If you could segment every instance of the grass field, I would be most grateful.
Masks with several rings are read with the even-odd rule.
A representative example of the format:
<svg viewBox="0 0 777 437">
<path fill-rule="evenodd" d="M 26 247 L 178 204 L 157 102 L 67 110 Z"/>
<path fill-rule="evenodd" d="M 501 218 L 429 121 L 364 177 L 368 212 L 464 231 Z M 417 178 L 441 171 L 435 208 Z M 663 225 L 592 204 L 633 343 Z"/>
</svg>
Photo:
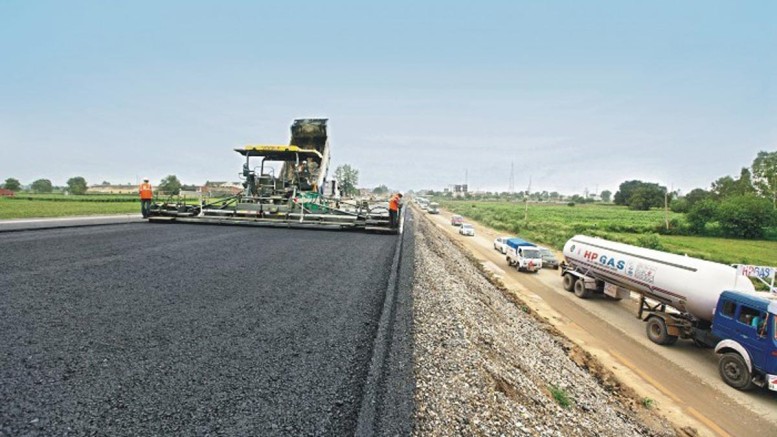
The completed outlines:
<svg viewBox="0 0 777 437">
<path fill-rule="evenodd" d="M 0 219 L 36 218 L 93 215 L 105 215 L 127 213 L 140 213 L 140 202 L 103 202 L 81 201 L 67 201 L 25 200 L 12 200 L 0 198 Z"/>
<path fill-rule="evenodd" d="M 444 208 L 495 229 L 560 249 L 569 238 L 576 234 L 592 235 L 616 241 L 645 246 L 646 241 L 660 244 L 660 249 L 675 253 L 687 255 L 728 264 L 739 263 L 766 265 L 777 265 L 777 241 L 732 239 L 688 236 L 655 235 L 665 224 L 664 212 L 660 210 L 632 211 L 626 208 L 612 205 L 588 204 L 570 206 L 553 204 L 530 204 L 528 208 L 528 221 L 524 221 L 524 205 L 515 203 L 459 201 L 441 200 L 440 204 Z M 669 219 L 676 224 L 684 222 L 684 215 L 670 212 Z"/>
</svg>

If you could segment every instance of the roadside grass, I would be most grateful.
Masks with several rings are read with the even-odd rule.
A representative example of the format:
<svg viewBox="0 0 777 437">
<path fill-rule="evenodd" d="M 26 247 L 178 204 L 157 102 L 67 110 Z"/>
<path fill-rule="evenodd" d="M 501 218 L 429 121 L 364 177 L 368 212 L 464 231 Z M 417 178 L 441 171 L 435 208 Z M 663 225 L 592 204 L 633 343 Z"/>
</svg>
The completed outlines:
<svg viewBox="0 0 777 437">
<path fill-rule="evenodd" d="M 728 264 L 740 263 L 764 265 L 777 265 L 777 241 L 761 240 L 746 240 L 709 237 L 662 235 L 656 233 L 665 225 L 664 210 L 634 211 L 616 205 L 585 204 L 572 207 L 555 204 L 528 204 L 528 222 L 524 221 L 524 204 L 499 202 L 445 201 L 441 202 L 443 208 L 497 230 L 514 235 L 561 250 L 568 239 L 577 234 L 583 234 L 631 244 L 650 247 L 670 252 Z M 675 225 L 685 223 L 684 215 L 670 212 L 669 218 Z"/>
<path fill-rule="evenodd" d="M 41 200 L 15 200 L 0 198 L 0 219 L 40 218 L 91 215 L 104 215 L 130 213 L 140 213 L 140 202 L 102 202 L 80 201 L 69 201 L 61 202 Z"/>
<path fill-rule="evenodd" d="M 0 197 L 0 220 L 5 219 L 40 218 L 91 215 L 103 215 L 133 213 L 140 213 L 140 203 L 137 195 L 105 195 L 97 194 L 77 196 L 73 195 L 65 196 L 61 194 L 25 194 L 12 198 Z M 179 202 L 198 205 L 200 198 L 171 196 L 161 196 L 155 198 L 155 202 Z M 205 202 L 215 202 L 225 198 L 207 198 Z"/>
<path fill-rule="evenodd" d="M 568 408 L 572 405 L 572 401 L 570 397 L 566 391 L 562 388 L 551 384 L 548 388 L 552 396 L 556 401 L 562 408 Z"/>
</svg>

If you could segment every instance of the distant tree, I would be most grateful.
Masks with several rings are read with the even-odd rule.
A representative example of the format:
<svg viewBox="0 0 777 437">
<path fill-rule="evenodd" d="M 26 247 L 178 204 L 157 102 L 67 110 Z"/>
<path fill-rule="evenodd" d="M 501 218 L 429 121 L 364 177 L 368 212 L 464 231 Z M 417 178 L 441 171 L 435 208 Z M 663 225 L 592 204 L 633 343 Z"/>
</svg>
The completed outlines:
<svg viewBox="0 0 777 437">
<path fill-rule="evenodd" d="M 197 191 L 198 187 L 195 185 L 187 185 L 185 184 L 181 186 L 181 190 L 186 191 Z"/>
<path fill-rule="evenodd" d="M 680 213 L 687 213 L 689 209 L 689 203 L 686 197 L 680 197 L 673 199 L 670 203 L 670 208 L 673 212 Z"/>
<path fill-rule="evenodd" d="M 691 191 L 683 197 L 688 203 L 689 210 L 693 205 L 702 200 L 710 198 L 711 193 L 705 190 L 700 188 L 696 188 Z"/>
<path fill-rule="evenodd" d="M 626 181 L 620 184 L 619 189 L 614 196 L 614 202 L 616 205 L 620 205 L 624 206 L 628 205 L 628 201 L 632 194 L 635 189 L 644 182 L 637 180 L 632 180 L 630 181 Z"/>
<path fill-rule="evenodd" d="M 74 177 L 70 178 L 67 182 L 68 190 L 71 194 L 80 195 L 85 194 L 88 188 L 86 180 L 82 177 L 78 176 L 79 177 Z"/>
<path fill-rule="evenodd" d="M 356 187 L 358 183 L 359 171 L 347 164 L 336 167 L 335 176 L 338 182 L 338 184 L 344 195 L 349 196 L 355 195 L 357 191 Z"/>
<path fill-rule="evenodd" d="M 53 189 L 52 182 L 47 179 L 38 179 L 32 183 L 31 188 L 33 192 L 38 193 L 51 193 Z"/>
<path fill-rule="evenodd" d="M 549 196 L 551 200 L 558 200 L 560 197 L 560 193 L 554 191 L 554 192 L 549 193 Z"/>
<path fill-rule="evenodd" d="M 99 185 L 104 186 L 110 186 L 111 184 L 111 183 L 107 181 L 104 181 Z"/>
<path fill-rule="evenodd" d="M 737 194 L 738 188 L 737 181 L 730 176 L 724 176 L 719 178 L 711 184 L 711 191 L 717 199 L 721 199 Z"/>
<path fill-rule="evenodd" d="M 616 204 L 626 205 L 633 210 L 647 210 L 653 207 L 659 207 L 664 205 L 664 195 L 667 189 L 655 183 L 648 183 L 640 181 L 628 181 L 621 184 L 620 189 L 615 196 Z"/>
<path fill-rule="evenodd" d="M 753 195 L 757 194 L 757 191 L 753 184 L 751 171 L 747 168 L 742 168 L 741 170 L 739 179 L 736 182 L 736 193 L 739 195 Z"/>
<path fill-rule="evenodd" d="M 612 192 L 608 190 L 605 190 L 601 192 L 600 196 L 602 201 L 605 202 L 610 202 L 612 194 Z"/>
<path fill-rule="evenodd" d="M 752 164 L 752 173 L 755 186 L 762 195 L 771 200 L 773 206 L 777 209 L 777 151 L 772 152 L 760 151 Z"/>
<path fill-rule="evenodd" d="M 381 185 L 379 186 L 374 188 L 372 191 L 373 194 L 380 195 L 386 194 L 389 192 L 389 188 L 385 185 Z M 434 195 L 439 195 L 437 194 L 436 194 Z"/>
<path fill-rule="evenodd" d="M 716 220 L 717 216 L 718 203 L 711 198 L 707 198 L 699 201 L 689 208 L 686 218 L 690 228 L 694 233 L 701 234 L 704 232 L 706 224 Z"/>
<path fill-rule="evenodd" d="M 21 186 L 20 181 L 14 178 L 6 178 L 4 185 L 3 183 L 3 188 L 15 192 L 21 190 Z"/>
<path fill-rule="evenodd" d="M 755 238 L 763 238 L 766 228 L 772 225 L 775 221 L 774 217 L 775 209 L 773 205 L 769 200 L 762 197 L 750 195 L 739 195 L 729 197 L 723 200 L 718 207 L 717 212 L 717 217 L 720 224 L 721 228 L 727 236 L 756 239 Z"/>
<path fill-rule="evenodd" d="M 178 178 L 174 175 L 169 175 L 162 179 L 158 187 L 158 190 L 167 194 L 171 195 L 175 195 L 179 194 L 182 185 Z"/>
</svg>

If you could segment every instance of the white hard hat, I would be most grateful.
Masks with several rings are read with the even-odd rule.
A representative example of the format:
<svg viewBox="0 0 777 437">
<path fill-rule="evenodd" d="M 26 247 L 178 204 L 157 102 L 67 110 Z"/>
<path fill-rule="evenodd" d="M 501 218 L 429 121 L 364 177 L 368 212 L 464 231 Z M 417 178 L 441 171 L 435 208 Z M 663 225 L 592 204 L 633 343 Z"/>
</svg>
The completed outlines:
<svg viewBox="0 0 777 437">
<path fill-rule="evenodd" d="M 148 182 L 149 180 L 149 178 L 148 177 L 144 177 L 143 180 L 143 181 Z"/>
</svg>

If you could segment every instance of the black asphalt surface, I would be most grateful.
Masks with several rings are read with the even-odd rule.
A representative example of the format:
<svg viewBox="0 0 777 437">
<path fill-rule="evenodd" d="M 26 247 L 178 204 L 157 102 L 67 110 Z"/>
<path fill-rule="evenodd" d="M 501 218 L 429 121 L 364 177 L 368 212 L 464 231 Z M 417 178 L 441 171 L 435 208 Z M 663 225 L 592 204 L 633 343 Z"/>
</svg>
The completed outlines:
<svg viewBox="0 0 777 437">
<path fill-rule="evenodd" d="M 0 435 L 350 435 L 356 431 L 364 381 L 368 372 L 398 237 L 394 235 L 326 231 L 135 223 L 129 224 L 0 234 Z M 408 411 L 412 410 L 412 388 L 388 377 L 397 388 L 378 389 L 380 402 L 404 403 L 404 409 L 390 413 L 407 430 Z M 389 368 L 398 368 L 405 381 L 412 380 L 412 346 L 388 347 Z M 409 301 L 399 300 L 401 326 L 389 336 L 410 338 Z"/>
</svg>

